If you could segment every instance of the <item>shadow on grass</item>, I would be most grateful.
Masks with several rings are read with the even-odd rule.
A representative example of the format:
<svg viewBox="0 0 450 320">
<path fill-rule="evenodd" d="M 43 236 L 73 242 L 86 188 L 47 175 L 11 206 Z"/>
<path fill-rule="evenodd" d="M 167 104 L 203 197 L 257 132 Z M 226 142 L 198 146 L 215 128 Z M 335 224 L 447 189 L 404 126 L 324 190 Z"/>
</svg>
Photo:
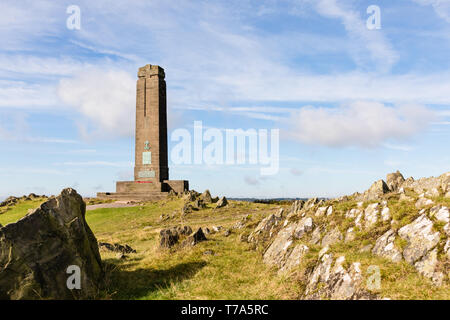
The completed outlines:
<svg viewBox="0 0 450 320">
<path fill-rule="evenodd" d="M 167 269 L 148 269 L 124 270 L 119 266 L 104 261 L 106 272 L 105 294 L 107 298 L 116 299 L 141 299 L 153 293 L 158 290 L 162 290 L 167 288 L 171 285 L 186 279 L 192 278 L 197 272 L 208 263 L 203 262 L 193 262 L 181 263 Z"/>
</svg>

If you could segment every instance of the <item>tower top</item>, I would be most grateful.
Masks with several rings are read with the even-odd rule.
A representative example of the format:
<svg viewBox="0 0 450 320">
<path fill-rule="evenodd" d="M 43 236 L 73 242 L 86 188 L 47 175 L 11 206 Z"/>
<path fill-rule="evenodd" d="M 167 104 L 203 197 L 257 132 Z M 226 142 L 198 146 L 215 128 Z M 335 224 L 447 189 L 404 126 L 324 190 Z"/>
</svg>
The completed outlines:
<svg viewBox="0 0 450 320">
<path fill-rule="evenodd" d="M 165 74 L 164 69 L 157 65 L 154 65 L 148 64 L 144 66 L 139 68 L 138 73 L 138 77 L 141 78 L 146 78 L 151 77 L 157 75 L 163 78 L 162 79 L 166 78 L 165 77 Z"/>
</svg>

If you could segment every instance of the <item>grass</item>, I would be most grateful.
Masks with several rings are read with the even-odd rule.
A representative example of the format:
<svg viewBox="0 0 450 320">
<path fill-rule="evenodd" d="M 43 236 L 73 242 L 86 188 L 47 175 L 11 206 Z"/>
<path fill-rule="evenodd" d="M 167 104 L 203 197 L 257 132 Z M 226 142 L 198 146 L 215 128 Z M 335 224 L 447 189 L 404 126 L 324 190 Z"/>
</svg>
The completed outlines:
<svg viewBox="0 0 450 320">
<path fill-rule="evenodd" d="M 107 271 L 106 287 L 103 293 L 103 298 L 110 299 L 266 299 L 295 298 L 297 283 L 287 282 L 276 276 L 276 272 L 263 264 L 261 255 L 250 248 L 249 244 L 239 241 L 239 234 L 234 232 L 228 237 L 224 237 L 222 233 L 208 235 L 208 241 L 200 243 L 194 247 L 175 250 L 162 250 L 158 249 L 159 232 L 162 228 L 178 225 L 189 225 L 194 229 L 221 225 L 224 229 L 229 228 L 244 216 L 251 214 L 252 220 L 276 211 L 279 206 L 273 205 L 231 201 L 228 207 L 215 210 L 210 206 L 205 209 L 193 212 L 184 217 L 180 215 L 184 202 L 183 198 L 149 203 L 142 206 L 126 208 L 104 208 L 86 212 L 86 218 L 88 223 L 99 241 L 125 243 L 137 250 L 137 254 L 130 254 L 128 259 L 118 260 L 113 252 L 101 252 Z M 163 214 L 173 217 L 168 220 L 161 222 L 159 217 Z M 205 255 L 204 252 L 213 250 L 214 255 Z"/>
<path fill-rule="evenodd" d="M 44 198 L 37 198 L 32 200 L 21 200 L 13 206 L 6 209 L 7 210 L 0 215 L 0 224 L 4 226 L 10 223 L 15 222 L 26 215 L 29 209 L 33 209 L 38 207 L 42 203 L 47 200 Z"/>
<path fill-rule="evenodd" d="M 128 254 L 127 259 L 118 259 L 115 253 L 100 250 L 106 271 L 105 286 L 99 297 L 104 299 L 297 299 L 303 293 L 305 276 L 314 265 L 321 247 L 306 243 L 310 249 L 294 273 L 278 275 L 276 270 L 263 264 L 261 252 L 254 250 L 254 246 L 239 240 L 242 233 L 248 235 L 262 218 L 278 211 L 280 207 L 288 209 L 289 205 L 254 203 L 231 200 L 229 206 L 217 210 L 211 205 L 204 209 L 181 216 L 184 199 L 175 198 L 156 202 L 148 202 L 135 207 L 105 208 L 87 211 L 86 220 L 99 241 L 126 244 L 137 250 L 137 254 Z M 332 245 L 330 249 L 336 259 L 340 254 L 346 257 L 345 265 L 349 266 L 353 262 L 360 262 L 364 278 L 369 278 L 368 267 L 374 265 L 380 267 L 381 277 L 381 289 L 374 293 L 393 299 L 450 299 L 450 289 L 448 285 L 438 288 L 432 285 L 431 281 L 418 274 L 413 267 L 405 262 L 396 263 L 360 250 L 364 245 L 375 242 L 376 238 L 389 229 L 389 224 L 380 223 L 369 230 L 361 230 L 355 229 L 356 237 L 354 241 L 346 243 L 342 242 Z M 194 230 L 199 227 L 223 226 L 223 230 L 231 227 L 249 214 L 249 220 L 243 229 L 233 231 L 229 237 L 225 237 L 223 232 L 207 235 L 208 241 L 202 242 L 191 248 L 183 248 L 168 250 L 159 249 L 159 231 L 163 228 L 179 225 L 189 225 Z M 4 225 L 16 221 L 25 215 L 29 209 L 37 207 L 44 199 L 37 199 L 28 201 L 21 201 L 0 216 L 0 223 Z M 350 221 L 343 216 L 346 211 L 356 206 L 355 201 L 336 204 L 333 215 L 318 219 L 313 216 L 315 223 L 323 223 L 330 219 L 344 230 L 351 226 Z M 416 211 L 414 204 L 391 199 L 389 206 L 394 217 L 402 225 L 413 219 Z M 396 246 L 402 247 L 406 244 L 397 239 Z M 167 220 L 159 218 L 163 215 L 168 216 Z M 204 254 L 210 250 L 215 254 Z"/>
</svg>

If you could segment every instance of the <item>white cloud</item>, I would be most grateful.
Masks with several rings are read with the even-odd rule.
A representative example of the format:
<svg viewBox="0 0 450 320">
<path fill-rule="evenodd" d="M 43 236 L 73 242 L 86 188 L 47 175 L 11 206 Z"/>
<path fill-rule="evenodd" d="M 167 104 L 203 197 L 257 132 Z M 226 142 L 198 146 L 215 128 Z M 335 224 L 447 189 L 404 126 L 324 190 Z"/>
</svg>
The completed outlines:
<svg viewBox="0 0 450 320">
<path fill-rule="evenodd" d="M 96 136 L 102 137 L 109 136 L 132 136 L 134 131 L 135 95 L 135 79 L 127 72 L 115 70 L 89 69 L 79 73 L 73 78 L 61 80 L 58 87 L 58 94 L 62 101 L 73 108 L 84 117 L 78 124 L 82 133 L 85 137 Z"/>
<path fill-rule="evenodd" d="M 448 0 L 411 0 L 416 3 L 424 6 L 431 5 L 438 16 L 443 19 L 450 23 L 450 1 Z"/>
<path fill-rule="evenodd" d="M 134 163 L 130 162 L 119 162 L 99 161 L 81 161 L 79 162 L 72 162 L 54 163 L 53 165 L 74 166 L 86 166 L 90 167 L 95 166 L 99 166 L 106 167 L 104 166 L 111 167 L 132 167 Z"/>
<path fill-rule="evenodd" d="M 350 38 L 352 46 L 352 53 L 353 57 L 358 64 L 363 65 L 371 61 L 376 63 L 378 69 L 382 68 L 382 71 L 387 71 L 398 61 L 399 57 L 398 53 L 393 49 L 391 45 L 380 31 L 368 30 L 366 26 L 366 22 L 361 18 L 361 14 L 350 7 L 346 7 L 334 0 L 314 0 L 313 2 L 318 13 L 326 17 L 340 19 L 346 30 Z"/>
<path fill-rule="evenodd" d="M 57 103 L 54 87 L 53 85 L 41 84 L 32 84 L 22 81 L 0 80 L 0 107 L 12 108 L 39 109 L 46 109 L 53 108 Z"/>
<path fill-rule="evenodd" d="M 292 127 L 289 135 L 293 138 L 305 143 L 322 145 L 335 147 L 346 146 L 376 147 L 387 141 L 393 140 L 406 139 L 421 131 L 432 121 L 434 113 L 421 105 L 405 105 L 393 108 L 377 102 L 358 101 L 336 108 L 316 108 L 308 106 L 301 108 L 299 112 L 295 113 L 290 123 Z"/>
<path fill-rule="evenodd" d="M 234 98 L 253 101 L 287 101 L 344 102 L 350 100 L 374 100 L 393 103 L 408 103 L 412 102 L 424 104 L 450 104 L 450 73 L 444 72 L 437 74 L 417 74 L 413 73 L 398 75 L 378 75 L 367 73 L 353 72 L 325 75 L 301 74 L 281 69 L 274 69 L 271 73 L 271 77 L 259 77 L 254 74 L 242 74 L 238 76 L 222 75 L 219 83 L 233 91 Z"/>
<path fill-rule="evenodd" d="M 414 148 L 414 147 L 407 145 L 395 144 L 389 143 L 385 143 L 382 145 L 386 148 L 393 150 L 408 152 L 413 150 Z"/>
</svg>

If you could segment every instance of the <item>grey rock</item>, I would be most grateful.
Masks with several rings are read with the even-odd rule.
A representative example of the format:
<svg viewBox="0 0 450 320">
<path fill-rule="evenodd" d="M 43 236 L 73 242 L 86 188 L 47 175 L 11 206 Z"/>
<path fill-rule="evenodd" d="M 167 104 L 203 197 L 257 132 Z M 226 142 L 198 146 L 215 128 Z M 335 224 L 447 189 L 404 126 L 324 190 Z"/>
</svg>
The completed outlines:
<svg viewBox="0 0 450 320">
<path fill-rule="evenodd" d="M 202 199 L 196 199 L 193 203 L 193 207 L 198 210 L 206 208 L 206 205 Z"/>
<path fill-rule="evenodd" d="M 304 296 L 304 299 L 315 299 L 347 300 L 368 299 L 377 299 L 376 295 L 371 294 L 364 289 L 363 280 L 360 264 L 359 262 L 354 262 L 348 270 L 344 267 L 345 257 L 341 256 L 335 259 L 333 268 L 333 255 L 328 253 L 321 255 L 318 262 L 308 277 L 309 280 L 307 284 Z"/>
<path fill-rule="evenodd" d="M 272 243 L 268 248 L 264 254 L 263 259 L 265 263 L 271 265 L 275 265 L 281 268 L 285 265 L 292 251 L 290 247 L 294 240 L 303 238 L 302 237 L 313 229 L 313 223 L 312 218 L 308 217 L 303 219 L 296 223 L 293 223 L 280 230 L 274 239 Z M 291 262 L 290 265 L 294 265 L 296 263 Z M 301 251 L 299 247 L 296 249 Z M 296 252 L 296 254 L 300 254 L 300 252 Z"/>
<path fill-rule="evenodd" d="M 247 215 L 245 216 L 233 226 L 233 229 L 240 229 L 244 228 L 250 219 L 250 215 Z"/>
<path fill-rule="evenodd" d="M 435 285 L 440 286 L 442 285 L 445 277 L 443 273 L 436 270 L 438 264 L 437 253 L 437 249 L 435 248 L 429 252 L 423 259 L 419 261 L 414 265 L 418 272 L 428 278 L 430 278 Z"/>
<path fill-rule="evenodd" d="M 257 243 L 264 242 L 271 238 L 272 234 L 272 232 L 276 226 L 277 227 L 280 223 L 282 219 L 283 218 L 274 214 L 272 214 L 262 220 L 255 229 L 248 237 L 248 241 L 252 243 Z"/>
<path fill-rule="evenodd" d="M 386 222 L 392 219 L 391 218 L 390 208 L 386 206 L 384 207 L 383 208 L 381 212 L 381 217 L 383 222 Z"/>
<path fill-rule="evenodd" d="M 402 255 L 399 249 L 395 247 L 394 242 L 396 238 L 396 234 L 393 230 L 389 230 L 379 238 L 377 239 L 374 247 L 372 251 L 373 254 L 390 259 L 394 262 L 400 262 L 402 259 Z"/>
<path fill-rule="evenodd" d="M 381 197 L 385 194 L 391 191 L 384 180 L 379 180 L 375 182 L 374 182 L 370 188 L 362 195 L 361 199 L 364 200 L 370 201 L 379 199 Z"/>
<path fill-rule="evenodd" d="M 221 198 L 220 198 L 216 205 L 216 209 L 224 207 L 229 204 L 228 203 L 228 202 L 225 196 Z"/>
<path fill-rule="evenodd" d="M 205 190 L 201 195 L 200 197 L 204 202 L 205 203 L 209 203 L 209 204 L 213 202 L 212 199 L 211 195 L 209 190 Z"/>
<path fill-rule="evenodd" d="M 309 250 L 307 246 L 302 244 L 298 244 L 291 250 L 289 255 L 285 257 L 285 262 L 283 266 L 280 269 L 278 273 L 283 273 L 291 271 L 294 268 L 299 265 L 301 261 L 304 256 Z"/>
<path fill-rule="evenodd" d="M 123 245 L 115 243 L 113 244 L 103 242 L 99 242 L 98 245 L 100 249 L 104 249 L 109 251 L 123 253 L 123 254 L 132 253 L 136 253 L 136 250 L 135 250 L 128 245 L 127 244 Z"/>
<path fill-rule="evenodd" d="M 195 233 L 191 235 L 183 241 L 183 246 L 194 246 L 200 242 L 208 240 L 203 232 L 202 228 L 199 228 Z"/>
<path fill-rule="evenodd" d="M 291 207 L 289 211 L 291 212 L 288 214 L 292 215 L 290 216 L 299 214 L 299 213 L 305 204 L 305 201 L 301 200 L 297 200 L 293 202 Z"/>
<path fill-rule="evenodd" d="M 380 213 L 379 212 L 379 203 L 375 203 L 368 205 L 364 212 L 365 228 L 370 228 L 374 226 L 378 221 Z"/>
<path fill-rule="evenodd" d="M 436 246 L 439 241 L 440 236 L 439 232 L 433 232 L 433 222 L 429 219 L 423 214 L 411 223 L 399 229 L 398 234 L 404 239 L 408 241 L 408 244 L 403 251 L 403 255 L 405 259 L 408 263 L 413 264 L 419 260 L 427 254 L 432 248 Z"/>
<path fill-rule="evenodd" d="M 192 232 L 192 228 L 189 226 L 176 226 L 178 227 L 167 228 L 169 229 L 164 229 L 160 231 L 160 247 L 163 248 L 170 248 L 176 245 L 181 237 L 182 236 L 188 236 L 193 233 Z"/>
<path fill-rule="evenodd" d="M 421 209 L 421 208 L 428 207 L 434 204 L 434 202 L 430 199 L 424 197 L 420 197 L 416 203 L 416 205 L 415 203 L 416 208 Z"/>
<path fill-rule="evenodd" d="M 316 211 L 315 216 L 317 217 L 321 217 L 325 215 L 328 209 L 328 207 L 326 206 L 322 206 L 324 207 L 319 207 Z"/>
<path fill-rule="evenodd" d="M 405 180 L 405 179 L 401 173 L 397 170 L 395 173 L 391 173 L 387 174 L 386 181 L 386 183 L 390 191 L 395 192 L 397 192 Z"/>
<path fill-rule="evenodd" d="M 303 207 L 307 210 L 312 208 L 319 202 L 317 198 L 312 198 L 307 200 Z"/>
<path fill-rule="evenodd" d="M 354 229 L 353 227 L 349 227 L 351 228 L 347 229 L 345 236 L 345 242 L 350 242 L 354 240 L 355 238 L 355 234 Z"/>
<path fill-rule="evenodd" d="M 86 206 L 81 196 L 74 189 L 68 188 L 62 191 L 60 195 L 49 199 L 38 208 L 15 223 L 11 223 L 0 229 L 0 291 L 0 299 L 56 299 L 93 298 L 97 293 L 103 279 L 103 268 L 96 239 L 86 222 L 85 217 Z M 66 283 L 69 276 L 66 271 L 71 266 L 78 266 L 81 271 L 81 290 L 69 290 Z"/>
<path fill-rule="evenodd" d="M 173 229 L 164 229 L 160 231 L 160 247 L 163 248 L 170 248 L 174 246 L 178 243 L 179 237 L 179 235 L 176 229 L 171 228 Z"/>
<path fill-rule="evenodd" d="M 313 244 L 318 244 L 320 241 L 322 236 L 323 228 L 319 226 L 315 228 L 311 235 L 311 236 L 310 242 Z"/>
<path fill-rule="evenodd" d="M 373 246 L 370 244 L 369 244 L 365 246 L 360 249 L 360 252 L 370 252 Z"/>
<path fill-rule="evenodd" d="M 432 207 L 430 210 L 430 216 L 435 218 L 437 220 L 444 223 L 449 223 L 450 221 L 450 213 L 448 207 L 447 207 L 439 205 L 438 206 Z"/>
<path fill-rule="evenodd" d="M 341 233 L 337 227 L 335 227 L 335 228 L 329 231 L 323 238 L 321 243 L 323 247 L 330 245 L 331 245 L 340 241 L 343 240 L 343 237 Z"/>
</svg>

